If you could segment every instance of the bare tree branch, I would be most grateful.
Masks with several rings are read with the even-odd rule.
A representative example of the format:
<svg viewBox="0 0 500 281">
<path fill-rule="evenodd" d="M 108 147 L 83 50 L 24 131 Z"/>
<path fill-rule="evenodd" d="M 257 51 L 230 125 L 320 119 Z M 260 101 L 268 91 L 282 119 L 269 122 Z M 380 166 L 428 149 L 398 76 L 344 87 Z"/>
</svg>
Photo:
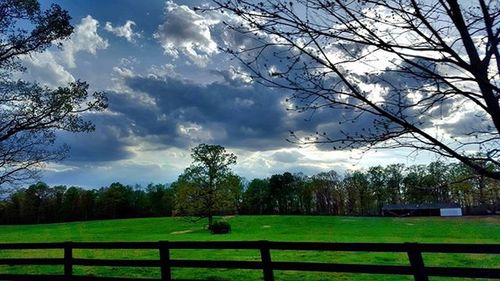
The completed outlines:
<svg viewBox="0 0 500 281">
<path fill-rule="evenodd" d="M 429 151 L 445 157 L 459 160 L 479 174 L 491 178 L 500 179 L 500 121 L 499 56 L 498 45 L 500 30 L 499 16 L 500 8 L 498 4 L 477 0 L 468 3 L 455 0 L 440 0 L 436 2 L 413 0 L 372 0 L 362 1 L 340 0 L 307 0 L 260 2 L 240 0 L 214 0 L 215 6 L 204 10 L 228 12 L 234 20 L 227 20 L 226 24 L 232 30 L 248 36 L 250 43 L 236 49 L 230 45 L 226 46 L 228 52 L 236 57 L 250 72 L 250 76 L 258 83 L 291 91 L 295 109 L 300 112 L 311 111 L 339 110 L 339 124 L 360 122 L 365 119 L 372 120 L 371 126 L 361 125 L 348 131 L 320 132 L 308 137 L 292 133 L 290 140 L 299 143 L 330 144 L 336 149 L 357 148 L 407 148 Z M 466 117 L 476 118 L 469 128 L 458 124 Z M 471 156 L 471 151 L 477 151 L 480 157 Z M 491 164 L 495 169 L 484 168 Z"/>
</svg>

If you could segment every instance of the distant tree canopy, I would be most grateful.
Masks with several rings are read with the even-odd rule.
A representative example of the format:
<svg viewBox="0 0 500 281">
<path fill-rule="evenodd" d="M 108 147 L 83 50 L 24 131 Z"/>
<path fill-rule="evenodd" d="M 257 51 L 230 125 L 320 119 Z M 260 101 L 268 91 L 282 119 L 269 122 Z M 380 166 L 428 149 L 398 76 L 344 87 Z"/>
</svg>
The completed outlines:
<svg viewBox="0 0 500 281">
<path fill-rule="evenodd" d="M 0 202 L 0 221 L 4 224 L 24 224 L 90 220 L 103 219 L 117 219 L 124 218 L 170 216 L 174 207 L 174 194 L 172 189 L 162 184 L 150 184 L 146 188 L 126 186 L 119 183 L 113 183 L 109 186 L 96 190 L 89 190 L 78 187 L 57 186 L 49 187 L 45 183 L 39 182 L 28 187 L 15 191 L 6 199 Z"/>
<path fill-rule="evenodd" d="M 41 10 L 38 1 L 34 0 L 17 1 L 13 0 L 0 1 L 0 101 L 1 105 L 0 110 L 0 186 L 19 183 L 36 177 L 37 169 L 47 162 L 60 160 L 64 157 L 67 150 L 66 146 L 58 147 L 54 146 L 56 130 L 63 130 L 71 132 L 88 132 L 93 130 L 94 126 L 83 118 L 84 112 L 99 111 L 106 109 L 106 99 L 102 93 L 88 94 L 88 83 L 77 81 L 56 89 L 50 89 L 33 82 L 19 81 L 13 81 L 11 75 L 12 71 L 22 71 L 23 67 L 20 63 L 20 58 L 41 52 L 54 45 L 59 46 L 68 38 L 73 31 L 68 13 L 57 5 L 53 5 L 46 11 Z"/>
<path fill-rule="evenodd" d="M 474 174 L 469 167 L 462 164 L 446 164 L 442 162 L 433 162 L 428 165 L 415 165 L 407 167 L 401 164 L 371 167 L 365 170 L 347 172 L 343 176 L 334 171 L 322 172 L 310 177 L 287 172 L 260 179 L 254 179 L 248 183 L 238 176 L 229 173 L 219 182 L 211 211 L 213 216 L 227 214 L 246 214 L 265 215 L 269 214 L 338 215 L 380 215 L 383 205 L 390 204 L 453 203 L 461 205 L 465 214 L 491 214 L 500 211 L 500 181 Z M 95 190 L 88 190 L 77 187 L 55 186 L 51 187 L 41 182 L 16 191 L 0 201 L 0 224 L 11 224 L 43 223 L 85 220 L 145 217 L 196 215 L 206 216 L 207 212 L 201 187 L 195 185 L 199 179 L 183 173 L 178 180 L 170 185 L 150 184 L 145 187 L 138 186 L 134 187 L 117 183 Z"/>
<path fill-rule="evenodd" d="M 230 171 L 230 166 L 236 164 L 236 156 L 231 153 L 227 153 L 224 147 L 216 145 L 201 144 L 192 149 L 192 155 L 193 163 L 183 173 L 175 184 L 177 209 L 182 214 L 204 217 L 208 218 L 208 224 L 209 230 L 213 223 L 213 216 L 218 213 L 237 210 L 241 193 L 241 179 Z"/>
<path fill-rule="evenodd" d="M 238 32 L 236 43 L 227 45 L 227 50 L 245 65 L 250 77 L 262 84 L 292 91 L 293 108 L 300 112 L 308 111 L 316 113 L 337 112 L 338 118 L 326 126 L 311 129 L 318 131 L 312 136 L 292 133 L 291 140 L 303 143 L 328 143 L 335 149 L 358 148 L 408 148 L 414 151 L 429 151 L 445 157 L 457 159 L 483 176 L 500 179 L 500 55 L 499 46 L 500 6 L 497 1 L 478 0 L 468 1 L 449 0 L 437 1 L 415 0 L 369 0 L 363 1 L 341 0 L 250 1 L 240 0 L 214 0 L 216 7 L 203 10 L 218 10 L 228 14 L 226 22 L 230 30 Z M 487 169 L 487 165 L 494 165 L 496 169 Z M 341 126 L 352 123 L 357 126 Z M 481 154 L 469 154 L 478 150 Z"/>
</svg>

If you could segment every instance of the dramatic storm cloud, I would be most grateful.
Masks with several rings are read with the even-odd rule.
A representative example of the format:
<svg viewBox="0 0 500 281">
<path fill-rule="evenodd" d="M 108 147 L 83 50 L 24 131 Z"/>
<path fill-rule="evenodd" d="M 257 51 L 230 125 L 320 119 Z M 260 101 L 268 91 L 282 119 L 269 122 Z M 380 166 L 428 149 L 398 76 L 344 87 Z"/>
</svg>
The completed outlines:
<svg viewBox="0 0 500 281">
<path fill-rule="evenodd" d="M 253 37 L 236 33 L 225 27 L 222 21 L 235 22 L 235 18 L 210 12 L 200 13 L 193 7 L 206 4 L 198 1 L 176 1 L 154 2 L 122 1 L 118 14 L 115 6 L 102 1 L 92 0 L 81 3 L 53 0 L 71 13 L 76 32 L 59 49 L 55 48 L 22 59 L 28 71 L 19 77 L 55 87 L 80 79 L 87 81 L 91 86 L 91 91 L 106 91 L 110 107 L 104 112 L 85 116 L 97 126 L 95 132 L 84 134 L 58 133 L 57 144 L 68 144 L 71 148 L 67 158 L 61 163 L 48 163 L 42 178 L 50 184 L 64 184 L 97 187 L 120 181 L 126 184 L 173 181 L 190 163 L 190 149 L 200 143 L 221 144 L 238 156 L 237 173 L 248 178 L 269 176 L 274 173 L 301 172 L 310 175 L 331 169 L 346 170 L 363 165 L 356 151 L 332 151 L 328 145 L 300 147 L 288 141 L 291 130 L 303 136 L 326 132 L 333 137 L 362 128 L 371 128 L 374 118 L 368 115 L 361 116 L 355 124 L 338 122 L 350 118 L 349 114 L 324 108 L 311 112 L 299 113 L 294 110 L 297 101 L 287 99 L 292 93 L 262 85 L 252 80 L 244 66 L 219 48 L 228 47 L 236 49 L 253 47 L 260 43 Z M 284 50 L 269 47 L 262 55 L 278 74 L 282 69 L 286 57 Z M 365 163 L 378 164 L 402 162 L 400 155 L 378 152 L 373 152 L 364 158 Z M 393 83 L 410 83 L 410 81 L 394 81 L 390 73 L 381 73 L 379 79 Z M 468 122 L 468 112 L 454 122 Z M 455 128 L 442 126 L 451 132 Z M 385 86 L 380 82 L 381 93 Z M 264 40 L 274 40 L 263 35 Z"/>
</svg>

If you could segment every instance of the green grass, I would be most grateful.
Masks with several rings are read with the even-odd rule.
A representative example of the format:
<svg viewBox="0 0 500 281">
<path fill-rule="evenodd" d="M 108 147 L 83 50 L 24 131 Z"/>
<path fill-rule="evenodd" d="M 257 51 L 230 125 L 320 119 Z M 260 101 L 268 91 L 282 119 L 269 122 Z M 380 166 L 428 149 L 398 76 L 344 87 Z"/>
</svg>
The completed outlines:
<svg viewBox="0 0 500 281">
<path fill-rule="evenodd" d="M 416 242 L 439 243 L 500 243 L 500 217 L 470 218 L 391 218 L 300 216 L 240 216 L 226 219 L 231 223 L 232 233 L 225 235 L 211 235 L 204 228 L 205 221 L 193 223 L 181 218 L 157 218 L 99 221 L 38 225 L 0 226 L 0 242 L 49 242 L 72 241 L 155 241 L 164 240 L 179 241 L 255 240 L 292 241 L 361 242 Z M 272 251 L 273 260 L 379 264 L 408 265 L 406 254 L 392 253 L 300 252 L 288 251 Z M 484 267 L 500 268 L 500 257 L 493 255 L 457 255 L 427 254 L 424 258 L 426 265 Z M 259 280 L 263 274 L 259 271 L 242 270 L 174 269 L 173 274 L 174 278 L 222 280 Z M 278 272 L 275 273 L 277 280 L 381 280 L 413 280 L 409 277 L 395 276 L 311 273 L 290 271 L 286 272 Z M 242 250 L 176 250 L 172 252 L 173 258 L 196 259 L 258 260 L 260 257 L 258 251 Z M 158 259 L 157 251 L 143 250 L 75 250 L 75 256 L 89 258 Z M 90 274 L 106 276 L 125 276 L 158 278 L 160 272 L 156 269 L 140 268 L 114 268 L 76 267 L 76 274 Z M 5 266 L 0 268 L 1 273 L 62 273 L 62 267 L 42 266 L 21 267 L 17 266 Z M 0 257 L 62 257 L 62 251 L 48 251 L 31 250 L 27 251 L 0 251 Z M 431 280 L 454 280 L 441 278 Z"/>
</svg>

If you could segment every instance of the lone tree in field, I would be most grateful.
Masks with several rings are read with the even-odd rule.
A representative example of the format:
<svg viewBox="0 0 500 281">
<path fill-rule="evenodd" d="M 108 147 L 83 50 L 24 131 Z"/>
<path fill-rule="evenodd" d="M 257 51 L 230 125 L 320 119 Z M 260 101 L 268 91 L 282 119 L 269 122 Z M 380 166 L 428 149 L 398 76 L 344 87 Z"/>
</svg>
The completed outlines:
<svg viewBox="0 0 500 281">
<path fill-rule="evenodd" d="M 224 147 L 217 145 L 201 144 L 192 149 L 192 155 L 193 163 L 184 172 L 179 178 L 175 185 L 177 208 L 180 212 L 185 214 L 208 218 L 208 227 L 211 229 L 214 213 L 236 209 L 236 200 L 234 199 L 240 195 L 240 182 L 239 177 L 235 176 L 230 170 L 230 166 L 236 164 L 236 156 L 231 153 L 227 153 Z"/>
<path fill-rule="evenodd" d="M 446 0 L 435 1 L 419 0 L 319 0 L 265 1 L 215 0 L 217 10 L 225 12 L 227 26 L 237 32 L 233 43 L 229 44 L 228 51 L 246 65 L 250 75 L 257 81 L 266 85 L 292 91 L 293 108 L 300 112 L 311 111 L 317 114 L 337 110 L 339 118 L 326 127 L 318 128 L 314 136 L 292 132 L 291 140 L 303 143 L 328 143 L 335 149 L 358 148 L 405 148 L 415 151 L 428 151 L 449 158 L 457 159 L 481 175 L 500 180 L 500 54 L 498 44 L 500 40 L 500 6 L 498 1 L 474 0 L 468 1 Z M 344 123 L 357 124 L 345 128 Z"/>
<path fill-rule="evenodd" d="M 51 89 L 34 83 L 23 81 L 13 81 L 11 71 L 23 71 L 19 58 L 41 52 L 54 45 L 61 45 L 64 40 L 68 38 L 73 31 L 68 14 L 57 5 L 52 5 L 47 11 L 41 11 L 39 3 L 35 0 L 18 1 L 14 0 L 0 1 L 0 186 L 7 184 L 15 184 L 36 177 L 38 169 L 47 162 L 60 160 L 64 158 L 67 147 L 54 147 L 56 129 L 72 132 L 88 132 L 95 129 L 90 122 L 83 119 L 84 112 L 104 110 L 106 106 L 106 100 L 102 93 L 95 93 L 90 96 L 87 90 L 89 86 L 84 82 L 78 81 L 71 83 L 67 86 Z"/>
</svg>

